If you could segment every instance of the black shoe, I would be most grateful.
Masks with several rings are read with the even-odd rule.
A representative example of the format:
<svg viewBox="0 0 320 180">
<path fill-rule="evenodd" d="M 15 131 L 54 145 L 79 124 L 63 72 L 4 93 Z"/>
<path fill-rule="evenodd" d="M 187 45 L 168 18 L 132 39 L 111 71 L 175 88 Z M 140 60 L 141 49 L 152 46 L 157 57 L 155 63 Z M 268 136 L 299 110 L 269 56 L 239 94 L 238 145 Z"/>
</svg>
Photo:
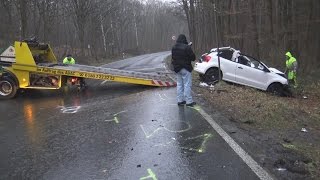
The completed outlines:
<svg viewBox="0 0 320 180">
<path fill-rule="evenodd" d="M 195 102 L 191 102 L 193 103 L 186 104 L 186 106 L 192 107 L 197 104 Z"/>
<path fill-rule="evenodd" d="M 186 101 L 181 101 L 183 102 L 178 102 L 178 106 L 182 106 L 186 104 Z"/>
</svg>

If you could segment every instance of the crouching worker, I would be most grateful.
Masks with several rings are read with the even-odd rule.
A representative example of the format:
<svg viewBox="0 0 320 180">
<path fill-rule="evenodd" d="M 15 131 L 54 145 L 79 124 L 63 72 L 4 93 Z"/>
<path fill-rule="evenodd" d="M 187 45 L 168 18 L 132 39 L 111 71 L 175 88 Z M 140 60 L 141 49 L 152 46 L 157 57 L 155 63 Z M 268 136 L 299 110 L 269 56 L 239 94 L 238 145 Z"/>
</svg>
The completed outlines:
<svg viewBox="0 0 320 180">
<path fill-rule="evenodd" d="M 287 73 L 287 77 L 288 79 L 289 85 L 293 85 L 294 88 L 297 88 L 298 84 L 297 83 L 297 72 L 298 64 L 296 58 L 294 58 L 290 52 L 288 52 L 284 55 L 286 55 L 286 68 L 285 72 Z"/>
<path fill-rule="evenodd" d="M 75 60 L 69 53 L 63 60 L 63 64 L 75 64 Z"/>
<path fill-rule="evenodd" d="M 70 79 L 73 85 L 74 81 L 79 81 L 78 86 L 79 84 L 80 88 L 85 88 L 86 86 L 86 84 L 83 78 L 79 77 L 69 77 L 72 79 Z M 73 55 L 69 54 L 63 59 L 63 64 L 68 64 L 72 65 L 75 64 L 75 59 L 71 56 Z"/>
</svg>

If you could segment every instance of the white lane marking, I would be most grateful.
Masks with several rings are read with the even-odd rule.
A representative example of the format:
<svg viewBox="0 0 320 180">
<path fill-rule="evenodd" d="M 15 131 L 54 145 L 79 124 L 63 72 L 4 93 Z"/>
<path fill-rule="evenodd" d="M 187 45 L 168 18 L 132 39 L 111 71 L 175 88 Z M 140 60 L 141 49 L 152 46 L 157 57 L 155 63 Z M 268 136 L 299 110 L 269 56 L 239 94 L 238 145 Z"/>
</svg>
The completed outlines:
<svg viewBox="0 0 320 180">
<path fill-rule="evenodd" d="M 107 81 L 108 83 L 108 80 L 105 80 L 99 84 L 102 85 L 106 83 Z"/>
<path fill-rule="evenodd" d="M 246 152 L 223 130 L 204 110 L 200 108 L 199 107 L 198 111 L 207 121 L 213 128 L 227 143 L 236 153 L 251 169 L 261 180 L 271 180 L 273 179 L 257 162 Z"/>
</svg>

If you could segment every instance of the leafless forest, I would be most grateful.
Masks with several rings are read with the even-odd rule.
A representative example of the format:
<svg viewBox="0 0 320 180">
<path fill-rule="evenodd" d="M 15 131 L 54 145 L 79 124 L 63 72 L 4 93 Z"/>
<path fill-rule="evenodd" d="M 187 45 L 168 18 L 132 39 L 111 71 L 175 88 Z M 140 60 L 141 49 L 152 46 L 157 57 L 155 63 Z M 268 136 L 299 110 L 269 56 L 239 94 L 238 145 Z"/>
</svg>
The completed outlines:
<svg viewBox="0 0 320 180">
<path fill-rule="evenodd" d="M 142 2 L 137 0 L 33 0 L 0 0 L 0 18 L 1 22 L 0 35 L 0 47 L 5 47 L 17 40 L 23 39 L 34 36 L 41 42 L 49 42 L 55 49 L 55 53 L 61 57 L 67 53 L 71 53 L 77 56 L 104 57 L 117 56 L 124 54 L 137 54 L 162 51 L 170 49 L 173 43 L 172 36 L 179 33 L 187 33 L 187 25 L 182 8 L 178 9 L 167 3 L 155 0 Z"/>
<path fill-rule="evenodd" d="M 178 0 L 170 3 L 158 0 L 68 0 L 0 0 L 0 18 L 1 22 L 0 33 L 0 47 L 3 48 L 17 40 L 35 36 L 42 42 L 48 42 L 55 48 L 55 52 L 60 56 L 71 53 L 81 56 L 99 57 L 118 56 L 124 53 L 137 54 L 170 50 L 173 43 L 171 37 L 180 33 L 185 33 L 190 37 L 198 54 L 203 53 L 216 46 L 231 46 L 239 49 L 244 53 L 249 54 L 261 59 L 271 65 L 283 68 L 286 51 L 291 51 L 298 59 L 301 73 L 320 68 L 320 53 L 319 49 L 320 45 L 320 0 Z"/>
<path fill-rule="evenodd" d="M 217 45 L 217 36 L 219 41 L 220 46 L 231 46 L 240 49 L 243 53 L 252 55 L 261 59 L 271 65 L 284 69 L 285 51 L 291 51 L 298 60 L 300 67 L 299 72 L 309 73 L 312 70 L 320 68 L 320 9 L 320 0 L 183 0 L 184 11 L 189 15 L 187 17 L 190 31 L 190 35 L 195 43 L 196 49 L 205 50 Z M 215 26 L 215 17 L 218 20 Z"/>
</svg>

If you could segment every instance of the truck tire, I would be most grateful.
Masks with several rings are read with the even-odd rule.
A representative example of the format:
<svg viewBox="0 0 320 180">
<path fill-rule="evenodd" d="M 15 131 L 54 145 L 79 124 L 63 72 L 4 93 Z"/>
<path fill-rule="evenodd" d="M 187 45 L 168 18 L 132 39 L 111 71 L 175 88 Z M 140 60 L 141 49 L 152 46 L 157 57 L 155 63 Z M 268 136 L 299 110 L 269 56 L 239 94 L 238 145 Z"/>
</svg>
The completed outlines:
<svg viewBox="0 0 320 180">
<path fill-rule="evenodd" d="M 18 88 L 16 84 L 11 78 L 7 77 L 3 77 L 1 78 L 0 79 L 0 99 L 9 99 L 15 97 Z"/>
</svg>

